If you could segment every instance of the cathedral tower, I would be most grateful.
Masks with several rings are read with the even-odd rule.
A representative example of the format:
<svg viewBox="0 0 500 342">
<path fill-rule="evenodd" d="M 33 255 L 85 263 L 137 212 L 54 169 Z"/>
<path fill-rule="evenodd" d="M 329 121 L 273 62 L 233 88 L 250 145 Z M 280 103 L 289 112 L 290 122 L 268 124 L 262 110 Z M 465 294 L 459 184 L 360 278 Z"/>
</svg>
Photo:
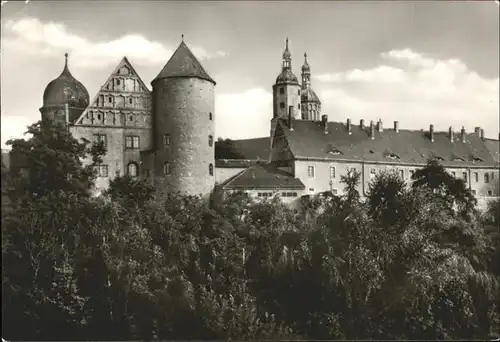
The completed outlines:
<svg viewBox="0 0 500 342">
<path fill-rule="evenodd" d="M 50 82 L 45 89 L 43 96 L 43 105 L 40 109 L 42 118 L 42 122 L 49 120 L 62 124 L 73 123 L 77 120 L 89 104 L 89 93 L 82 83 L 75 79 L 70 72 L 68 66 L 68 55 L 66 52 L 65 57 L 65 65 L 63 70 L 59 77 Z"/>
<path fill-rule="evenodd" d="M 273 86 L 273 118 L 271 121 L 271 138 L 273 135 L 277 119 L 282 118 L 287 118 L 288 116 L 289 107 L 292 106 L 292 116 L 295 120 L 300 118 L 300 102 L 301 88 L 297 78 L 292 72 L 291 55 L 288 45 L 288 37 L 286 40 L 286 46 L 282 56 L 282 70 L 275 83 Z"/>
<path fill-rule="evenodd" d="M 214 88 L 216 83 L 208 74 L 184 42 L 183 40 L 177 49 L 156 78 L 152 81 L 153 95 L 153 156 L 154 162 L 153 177 L 155 187 L 167 192 L 178 192 L 191 195 L 208 195 L 215 186 L 214 111 Z"/>
<path fill-rule="evenodd" d="M 311 70 L 309 65 L 307 61 L 307 55 L 308 54 L 304 53 L 304 63 L 302 67 L 302 78 L 301 101 L 301 116 L 303 120 L 308 120 L 319 121 L 321 117 L 321 102 L 316 94 L 311 87 Z"/>
</svg>

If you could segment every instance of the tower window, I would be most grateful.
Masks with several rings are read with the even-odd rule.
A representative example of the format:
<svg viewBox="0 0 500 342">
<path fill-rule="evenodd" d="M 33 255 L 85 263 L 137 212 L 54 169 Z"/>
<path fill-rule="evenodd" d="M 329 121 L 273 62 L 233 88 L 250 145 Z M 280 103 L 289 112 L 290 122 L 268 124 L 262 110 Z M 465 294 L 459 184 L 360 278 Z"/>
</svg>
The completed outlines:
<svg viewBox="0 0 500 342">
<path fill-rule="evenodd" d="M 169 146 L 171 141 L 170 136 L 169 134 L 164 134 L 163 138 L 163 142 L 164 146 Z"/>
<path fill-rule="evenodd" d="M 279 90 L 280 94 L 284 94 L 284 88 L 282 87 L 281 86 Z"/>
<path fill-rule="evenodd" d="M 298 105 L 298 109 L 300 110 L 300 102 Z"/>
<path fill-rule="evenodd" d="M 117 79 L 116 82 L 117 85 L 120 85 L 120 79 Z"/>
<path fill-rule="evenodd" d="M 211 112 L 209 112 L 209 120 L 213 120 L 213 117 Z"/>
<path fill-rule="evenodd" d="M 298 95 L 300 95 L 300 88 L 298 91 Z"/>
<path fill-rule="evenodd" d="M 127 172 L 128 176 L 133 177 L 137 177 L 138 175 L 138 165 L 134 162 L 132 162 L 128 164 L 127 168 Z"/>
<path fill-rule="evenodd" d="M 285 103 L 284 102 L 280 102 L 280 108 L 283 108 L 281 109 L 285 108 Z"/>
<path fill-rule="evenodd" d="M 213 136 L 211 135 L 209 135 L 209 141 L 208 139 L 209 143 L 209 146 L 212 147 L 213 145 Z"/>
<path fill-rule="evenodd" d="M 213 165 L 211 162 L 209 165 L 209 175 L 212 176 L 213 176 Z"/>
<path fill-rule="evenodd" d="M 110 102 L 111 104 L 112 100 L 112 96 L 109 96 L 108 98 L 108 102 Z"/>
<path fill-rule="evenodd" d="M 126 148 L 129 149 L 138 149 L 139 147 L 139 136 L 126 136 L 125 138 Z"/>
<path fill-rule="evenodd" d="M 129 104 L 133 104 L 133 99 L 131 98 L 129 98 Z"/>
<path fill-rule="evenodd" d="M 170 175 L 172 171 L 171 168 L 172 168 L 170 163 L 169 162 L 165 162 L 164 165 L 164 170 L 163 170 L 165 175 Z"/>
</svg>

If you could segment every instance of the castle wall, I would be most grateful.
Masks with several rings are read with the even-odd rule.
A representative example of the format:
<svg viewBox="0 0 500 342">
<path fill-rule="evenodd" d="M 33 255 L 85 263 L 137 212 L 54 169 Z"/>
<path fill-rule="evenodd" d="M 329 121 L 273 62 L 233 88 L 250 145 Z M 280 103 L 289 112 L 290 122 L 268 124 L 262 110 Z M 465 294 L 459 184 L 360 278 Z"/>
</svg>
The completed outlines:
<svg viewBox="0 0 500 342">
<path fill-rule="evenodd" d="M 196 78 L 177 77 L 161 79 L 153 83 L 154 143 L 155 149 L 154 168 L 155 186 L 163 191 L 205 195 L 211 192 L 215 185 L 215 141 L 209 146 L 209 136 L 214 136 L 214 85 L 210 82 Z M 169 163 L 171 174 L 165 174 L 165 163 Z M 166 147 L 164 140 L 165 135 L 169 136 L 170 142 Z M 212 176 L 209 172 L 211 164 L 212 170 Z"/>
</svg>

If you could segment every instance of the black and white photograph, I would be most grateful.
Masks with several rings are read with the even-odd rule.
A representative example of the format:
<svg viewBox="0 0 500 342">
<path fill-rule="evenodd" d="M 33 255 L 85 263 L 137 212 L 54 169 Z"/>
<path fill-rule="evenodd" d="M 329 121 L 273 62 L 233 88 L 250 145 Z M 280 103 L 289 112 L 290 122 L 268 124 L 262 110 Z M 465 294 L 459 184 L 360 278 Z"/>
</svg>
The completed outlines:
<svg viewBox="0 0 500 342">
<path fill-rule="evenodd" d="M 2 227 L 2 341 L 381 340 L 500 340 L 500 162 L 499 1 L 348 1 L 303 1 L 1 0 L 0 74 Z"/>
</svg>

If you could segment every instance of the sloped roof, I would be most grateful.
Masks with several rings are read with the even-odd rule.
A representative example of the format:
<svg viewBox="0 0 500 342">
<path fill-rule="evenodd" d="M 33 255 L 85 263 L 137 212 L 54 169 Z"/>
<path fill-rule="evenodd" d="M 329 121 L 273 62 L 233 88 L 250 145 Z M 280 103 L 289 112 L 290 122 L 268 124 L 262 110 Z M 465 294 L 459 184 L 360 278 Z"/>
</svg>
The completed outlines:
<svg viewBox="0 0 500 342">
<path fill-rule="evenodd" d="M 222 143 L 218 141 L 215 142 L 215 149 L 216 153 L 215 158 L 217 160 L 257 160 L 268 161 L 270 154 L 270 137 L 262 137 L 260 138 L 245 139 L 235 140 L 230 140 L 231 148 L 235 155 L 239 156 L 239 158 L 227 158 L 221 154 L 223 152 L 218 148 Z"/>
<path fill-rule="evenodd" d="M 226 182 L 223 186 L 224 189 L 234 190 L 253 189 L 293 189 L 302 190 L 306 188 L 299 178 L 295 178 L 290 174 L 278 169 L 268 164 L 258 164 L 251 166 Z"/>
<path fill-rule="evenodd" d="M 500 150 L 499 141 L 497 140 L 489 139 L 485 139 L 485 141 L 484 142 L 487 149 L 489 151 L 493 158 L 496 162 L 498 165 L 500 162 Z"/>
<path fill-rule="evenodd" d="M 207 80 L 215 85 L 216 83 L 208 74 L 194 55 L 184 42 L 181 43 L 169 60 L 155 79 L 151 82 L 152 84 L 156 81 L 160 79 L 172 77 L 193 77 Z"/>
<path fill-rule="evenodd" d="M 428 132 L 409 130 L 401 130 L 397 132 L 392 129 L 386 129 L 382 132 L 375 131 L 375 140 L 370 139 L 368 126 L 362 129 L 358 126 L 352 125 L 352 134 L 349 135 L 345 124 L 337 122 L 328 122 L 328 134 L 325 134 L 320 122 L 296 120 L 292 123 L 294 128 L 291 132 L 282 119 L 279 124 L 283 127 L 292 155 L 298 159 L 350 160 L 393 163 L 425 164 L 429 158 L 435 157 L 442 158 L 441 163 L 446 166 L 494 166 L 496 163 L 486 145 L 476 133 L 466 134 L 466 143 L 461 143 L 459 135 L 455 134 L 455 141 L 451 142 L 448 136 L 448 132 L 434 132 L 434 143 L 429 139 Z M 479 157 L 482 161 L 477 160 Z"/>
</svg>

